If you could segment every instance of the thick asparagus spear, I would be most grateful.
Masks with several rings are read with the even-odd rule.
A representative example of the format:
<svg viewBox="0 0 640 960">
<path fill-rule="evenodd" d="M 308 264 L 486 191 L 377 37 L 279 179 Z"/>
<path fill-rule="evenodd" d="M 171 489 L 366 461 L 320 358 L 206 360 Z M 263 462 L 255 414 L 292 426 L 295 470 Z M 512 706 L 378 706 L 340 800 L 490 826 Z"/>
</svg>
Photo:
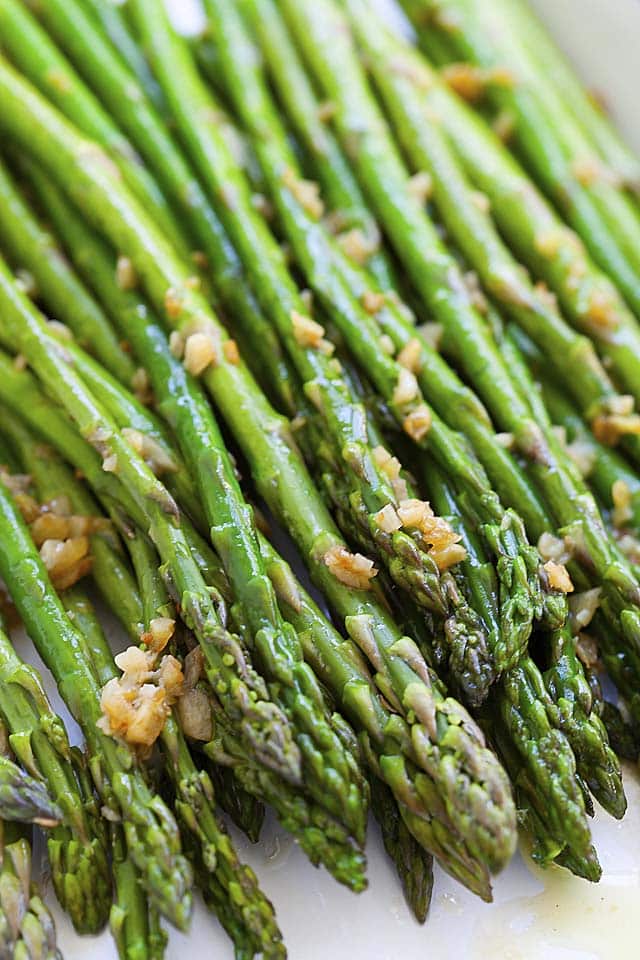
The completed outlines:
<svg viewBox="0 0 640 960">
<path fill-rule="evenodd" d="M 379 654 L 377 681 L 408 710 L 410 698 L 423 690 L 419 674 L 410 666 L 412 646 L 406 642 L 372 590 L 354 590 L 336 577 L 322 560 L 329 548 L 341 545 L 336 529 L 313 487 L 301 461 L 289 441 L 286 424 L 268 405 L 241 364 L 231 363 L 222 355 L 217 365 L 205 371 L 204 379 L 248 461 L 258 488 L 276 514 L 281 516 L 295 537 L 315 579 L 341 618 L 349 618 L 347 625 L 362 642 L 362 621 L 350 618 L 365 616 L 373 642 L 369 652 Z M 4 131 L 10 126 L 15 138 L 42 162 L 63 188 L 79 202 L 90 221 L 99 226 L 131 257 L 150 297 L 158 309 L 163 311 L 166 291 L 171 287 L 180 294 L 181 309 L 177 318 L 173 309 L 167 319 L 183 327 L 200 316 L 224 343 L 225 334 L 201 297 L 186 282 L 188 274 L 132 197 L 105 169 L 77 164 L 78 135 L 3 63 L 0 67 L 0 87 L 5 108 L 16 101 L 13 94 L 19 92 L 20 110 L 3 110 L 0 122 Z M 495 818 L 499 825 L 499 864 L 509 857 L 513 836 L 512 805 L 505 795 L 496 795 Z M 478 760 L 492 778 L 500 776 L 494 760 L 484 752 Z M 456 803 L 462 811 L 466 804 L 464 789 Z M 428 729 L 417 722 L 414 726 L 428 735 Z M 56 153 L 50 151 L 51 143 L 56 142 Z M 130 212 L 125 217 L 121 204 Z"/>
<path fill-rule="evenodd" d="M 20 0 L 7 0 L 0 11 L 0 33 L 2 37 L 2 47 L 17 66 L 90 136 L 105 148 L 122 173 L 125 180 L 151 213 L 162 229 L 177 244 L 184 249 L 184 242 L 171 210 L 153 178 L 142 164 L 128 141 L 113 123 L 99 102 L 85 86 L 70 64 L 34 19 Z"/>
<path fill-rule="evenodd" d="M 429 72 L 420 73 L 420 63 L 409 45 L 393 38 L 381 22 L 363 11 L 361 0 L 349 0 L 348 7 L 352 26 L 392 119 L 394 129 L 413 168 L 426 171 L 431 178 L 432 199 L 451 238 L 477 273 L 489 294 L 527 333 L 544 353 L 556 377 L 575 398 L 586 416 L 596 423 L 616 402 L 616 390 L 597 357 L 593 344 L 566 324 L 552 301 L 535 287 L 499 235 L 488 210 L 482 209 L 438 122 L 430 119 L 424 108 L 424 96 L 420 92 L 420 85 L 429 86 Z M 638 428 L 636 419 L 632 415 L 627 421 L 630 433 L 625 443 L 636 458 L 640 453 L 640 440 L 630 432 Z M 402 74 L 396 65 L 408 62 L 411 66 L 411 78 Z"/>
<path fill-rule="evenodd" d="M 103 801 L 116 816 L 122 815 L 131 854 L 142 872 L 149 895 L 165 915 L 184 928 L 190 913 L 189 871 L 179 851 L 179 840 L 173 819 L 161 800 L 150 793 L 130 751 L 114 742 L 98 730 L 97 722 L 100 717 L 100 691 L 85 653 L 82 638 L 68 618 L 49 581 L 46 570 L 4 482 L 0 481 L 0 569 L 29 633 L 43 658 L 56 678 L 62 696 L 83 729 L 91 753 L 91 771 Z"/>
<path fill-rule="evenodd" d="M 10 759 L 0 756 L 0 819 L 5 820 L 36 823 L 45 827 L 53 827 L 60 821 L 62 814 L 50 797 L 45 783 L 30 776 Z"/>
<path fill-rule="evenodd" d="M 46 783 L 60 810 L 63 823 L 49 834 L 47 842 L 55 892 L 62 906 L 69 914 L 79 933 L 96 933 L 103 927 L 107 919 L 110 901 L 111 883 L 104 837 L 98 828 L 98 814 L 91 803 L 85 801 L 80 786 L 77 767 L 62 722 L 52 711 L 42 687 L 41 679 L 35 670 L 22 662 L 15 652 L 6 634 L 0 631 L 0 686 L 3 714 L 6 720 L 14 752 L 28 764 L 32 764 Z"/>
<path fill-rule="evenodd" d="M 54 922 L 38 891 L 31 883 L 31 865 L 32 861 L 30 836 L 26 829 L 17 825 L 0 822 L 0 955 L 8 960 L 62 960 L 62 956 L 57 948 Z"/>
<path fill-rule="evenodd" d="M 15 269 L 22 268 L 37 276 L 37 298 L 43 302 L 50 316 L 60 319 L 64 315 L 80 345 L 98 357 L 105 366 L 124 383 L 131 383 L 135 368 L 130 358 L 122 351 L 108 322 L 95 302 L 66 266 L 63 256 L 50 235 L 39 225 L 13 183 L 6 167 L 0 164 L 0 244 Z"/>
<path fill-rule="evenodd" d="M 419 27 L 431 19 L 431 31 L 438 33 L 437 22 L 431 18 L 436 7 L 442 15 L 456 18 L 456 30 L 448 34 L 447 39 L 454 53 L 453 59 L 469 60 L 484 70 L 499 66 L 503 72 L 511 70 L 512 82 L 491 86 L 489 94 L 496 106 L 511 111 L 514 121 L 513 136 L 527 164 L 548 194 L 581 236 L 593 256 L 615 281 L 634 310 L 640 302 L 638 276 L 640 237 L 640 220 L 630 198 L 608 177 L 596 151 L 575 121 L 571 111 L 532 60 L 508 18 L 500 15 L 500 3 L 491 7 L 466 0 L 437 0 L 403 0 L 404 9 Z"/>
</svg>

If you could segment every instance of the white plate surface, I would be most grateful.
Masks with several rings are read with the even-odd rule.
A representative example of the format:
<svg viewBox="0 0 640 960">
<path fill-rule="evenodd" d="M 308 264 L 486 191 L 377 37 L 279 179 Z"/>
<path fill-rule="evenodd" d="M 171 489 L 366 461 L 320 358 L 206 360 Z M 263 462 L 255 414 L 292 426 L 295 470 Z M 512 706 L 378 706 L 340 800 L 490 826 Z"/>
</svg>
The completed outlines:
<svg viewBox="0 0 640 960">
<path fill-rule="evenodd" d="M 559 869 L 540 870 L 519 856 L 495 882 L 495 903 L 485 906 L 437 869 L 433 903 L 427 925 L 421 928 L 409 914 L 391 866 L 384 853 L 376 825 L 371 824 L 368 848 L 369 890 L 357 897 L 339 886 L 325 873 L 314 869 L 278 825 L 270 821 L 257 848 L 237 836 L 238 852 L 256 870 L 264 889 L 274 902 L 291 960 L 442 960 L 453 957 L 468 960 L 625 960 L 636 957 L 640 938 L 640 790 L 636 771 L 625 771 L 630 811 L 621 824 L 603 815 L 597 815 L 592 829 L 603 867 L 603 880 L 596 886 L 576 879 Z M 636 0 L 532 0 L 556 38 L 576 64 L 586 84 L 603 95 L 629 142 L 640 152 L 640 125 L 636 103 L 640 89 L 640 2 Z M 232 947 L 216 920 L 198 902 L 190 935 L 171 934 L 166 960 L 212 957 L 232 960 Z M 60 945 L 67 960 L 115 960 L 116 952 L 108 933 L 94 939 L 77 939 L 66 919 L 57 913 Z M 177 19 L 187 30 L 194 22 L 195 0 L 172 0 Z"/>
</svg>

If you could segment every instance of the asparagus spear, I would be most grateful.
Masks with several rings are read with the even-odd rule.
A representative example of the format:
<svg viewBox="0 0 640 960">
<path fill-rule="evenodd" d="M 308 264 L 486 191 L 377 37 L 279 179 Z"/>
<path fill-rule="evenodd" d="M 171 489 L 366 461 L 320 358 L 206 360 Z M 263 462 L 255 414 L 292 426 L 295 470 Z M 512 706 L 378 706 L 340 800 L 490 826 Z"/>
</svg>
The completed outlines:
<svg viewBox="0 0 640 960">
<path fill-rule="evenodd" d="M 0 756 L 0 819 L 6 820 L 37 823 L 45 827 L 53 827 L 61 818 L 61 813 L 51 799 L 45 783 L 30 776 L 10 759 Z"/>
<path fill-rule="evenodd" d="M 413 168 L 426 171 L 431 178 L 433 201 L 451 238 L 478 274 L 488 293 L 526 332 L 543 352 L 556 377 L 575 397 L 585 415 L 594 421 L 615 402 L 616 390 L 601 365 L 591 341 L 568 326 L 552 302 L 537 289 L 500 237 L 489 212 L 476 203 L 477 198 L 437 122 L 426 115 L 420 85 L 429 86 L 430 78 L 427 71 L 421 72 L 419 59 L 413 55 L 409 45 L 395 39 L 375 17 L 363 15 L 362 0 L 349 0 L 347 6 L 353 28 L 392 119 L 394 129 Z M 631 435 L 625 438 L 630 452 L 637 457 L 640 451 L 639 437 Z M 398 68 L 399 63 L 410 63 L 411 77 L 407 78 Z M 628 422 L 631 431 L 635 421 L 632 417 Z"/>
<path fill-rule="evenodd" d="M 52 711 L 37 672 L 19 659 L 5 633 L 0 630 L 0 685 L 2 709 L 10 734 L 10 742 L 15 753 L 44 779 L 61 813 L 62 823 L 49 834 L 47 842 L 55 892 L 62 906 L 70 915 L 76 929 L 81 933 L 96 933 L 105 925 L 109 909 L 111 884 L 104 838 L 99 829 L 96 809 L 83 797 L 78 777 L 79 768 L 73 757 L 62 722 Z"/>
<path fill-rule="evenodd" d="M 3 49 L 16 65 L 95 141 L 103 145 L 129 185 L 173 243 L 184 249 L 184 240 L 166 200 L 152 177 L 141 163 L 131 145 L 113 123 L 98 101 L 84 85 L 69 63 L 19 0 L 6 0 L 0 12 L 0 29 Z"/>
<path fill-rule="evenodd" d="M 596 152 L 575 121 L 571 111 L 530 58 L 525 47 L 497 6 L 491 8 L 465 0 L 438 2 L 438 10 L 457 20 L 457 29 L 447 35 L 456 59 L 468 60 L 483 68 L 499 67 L 510 71 L 518 81 L 492 87 L 489 96 L 498 107 L 510 110 L 514 118 L 514 136 L 520 152 L 545 191 L 581 236 L 594 258 L 615 281 L 634 310 L 640 302 L 637 275 L 639 262 L 640 221 L 630 199 L 607 177 Z M 413 21 L 421 25 L 433 14 L 434 0 L 403 0 L 403 7 Z"/>
<path fill-rule="evenodd" d="M 54 674 L 63 698 L 82 727 L 90 750 L 92 775 L 102 798 L 116 816 L 122 815 L 130 851 L 141 871 L 150 896 L 164 914 L 183 927 L 187 924 L 190 909 L 189 872 L 179 850 L 179 840 L 173 819 L 163 803 L 149 791 L 129 750 L 119 746 L 99 731 L 97 724 L 100 714 L 100 692 L 84 650 L 82 638 L 66 615 L 50 584 L 46 571 L 5 484 L 0 479 L 0 569 L 23 620 L 42 657 Z M 33 591 L 38 591 L 36 604 Z"/>
<path fill-rule="evenodd" d="M 110 913 L 110 927 L 116 946 L 120 960 L 163 960 L 167 938 L 159 923 L 159 919 L 155 911 L 149 909 L 143 886 L 140 882 L 139 873 L 128 855 L 123 830 L 118 824 L 110 824 L 113 878 L 114 882 L 114 900 Z"/>
<path fill-rule="evenodd" d="M 24 268 L 37 278 L 37 298 L 42 300 L 51 316 L 60 318 L 65 316 L 79 344 L 96 355 L 107 368 L 124 383 L 131 383 L 135 368 L 130 359 L 120 348 L 107 320 L 85 289 L 66 266 L 64 259 L 50 234 L 40 227 L 14 185 L 5 166 L 0 164 L 0 244 L 15 268 Z"/>
<path fill-rule="evenodd" d="M 206 371 L 203 377 L 248 460 L 258 489 L 276 514 L 284 517 L 317 581 L 340 617 L 366 616 L 374 646 L 380 657 L 377 681 L 409 709 L 407 698 L 423 689 L 419 674 L 409 665 L 411 647 L 404 639 L 373 591 L 351 589 L 331 573 L 322 559 L 328 549 L 342 543 L 300 460 L 289 441 L 285 422 L 269 407 L 242 366 L 224 359 Z M 13 135 L 47 168 L 65 190 L 76 198 L 91 222 L 101 225 L 112 239 L 128 252 L 156 308 L 163 311 L 166 291 L 171 287 L 180 292 L 182 307 L 179 317 L 169 315 L 169 319 L 183 326 L 198 316 L 205 317 L 224 341 L 225 336 L 202 298 L 185 282 L 189 276 L 131 196 L 102 168 L 80 166 L 76 161 L 80 141 L 76 132 L 49 108 L 4 63 L 0 65 L 0 87 L 5 107 L 0 122 L 5 131 L 10 118 Z M 502 863 L 508 858 L 513 838 L 512 808 L 505 794 L 501 794 L 494 810 L 499 829 L 499 854 L 493 862 Z M 498 768 L 488 754 L 477 757 L 480 765 L 499 778 Z M 362 621 L 350 619 L 347 624 L 362 641 Z M 20 110 L 5 109 L 16 101 L 10 91 L 19 92 Z M 461 810 L 466 807 L 465 788 L 455 803 Z M 415 727 L 428 735 L 427 728 L 416 722 Z M 21 136 L 19 130 L 31 131 L 28 137 Z M 56 153 L 50 151 L 51 143 L 56 142 Z M 130 213 L 124 217 L 121 202 Z"/>
<path fill-rule="evenodd" d="M 56 945 L 56 935 L 54 922 L 38 891 L 31 883 L 31 847 L 29 832 L 17 825 L 0 823 L 0 956 L 17 960 L 62 960 L 62 956 Z"/>
<path fill-rule="evenodd" d="M 392 793 L 377 777 L 372 776 L 370 780 L 373 812 L 381 827 L 385 850 L 394 862 L 403 886 L 405 898 L 417 920 L 423 924 L 426 920 L 431 900 L 433 885 L 433 874 L 432 859 L 416 841 L 402 819 L 394 802 Z"/>
<path fill-rule="evenodd" d="M 121 61 L 116 52 L 75 0 L 53 0 L 40 9 L 48 28 L 136 147 L 193 236 L 206 260 L 205 271 L 211 271 L 216 304 L 231 316 L 239 338 L 244 330 L 251 347 L 247 357 L 254 360 L 253 368 L 264 383 L 264 369 L 276 369 L 276 374 L 266 379 L 266 385 L 285 411 L 292 413 L 292 399 L 288 388 L 289 372 L 278 339 L 268 323 L 260 321 L 260 309 L 245 280 L 242 265 L 201 185 L 173 140 L 136 77 Z M 255 339 L 250 332 L 256 323 L 260 324 L 261 336 Z"/>
</svg>

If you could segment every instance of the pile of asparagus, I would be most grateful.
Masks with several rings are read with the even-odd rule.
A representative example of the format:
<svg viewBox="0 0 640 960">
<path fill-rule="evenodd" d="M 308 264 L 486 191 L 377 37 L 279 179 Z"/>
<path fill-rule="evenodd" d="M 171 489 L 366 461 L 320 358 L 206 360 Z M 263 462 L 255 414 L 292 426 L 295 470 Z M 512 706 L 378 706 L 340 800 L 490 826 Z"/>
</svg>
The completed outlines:
<svg viewBox="0 0 640 960">
<path fill-rule="evenodd" d="M 227 817 L 256 842 L 268 805 L 310 858 L 353 892 L 366 887 L 365 834 L 370 806 L 414 914 L 424 922 L 431 897 L 434 861 L 484 900 L 491 900 L 491 878 L 511 860 L 520 828 L 534 859 L 596 882 L 601 872 L 589 825 L 596 801 L 616 819 L 626 810 L 619 758 L 637 759 L 640 712 L 640 339 L 640 168 L 520 0 L 403 0 L 414 40 L 400 37 L 361 0 L 205 0 L 207 29 L 191 41 L 176 34 L 159 0 L 3 0 L 0 8 L 0 568 L 2 609 L 25 629 L 83 734 L 82 747 L 72 747 L 34 668 L 19 659 L 7 628 L 0 630 L 0 948 L 3 957 L 57 957 L 51 918 L 30 878 L 29 824 L 45 829 L 52 887 L 79 933 L 97 933 L 109 921 L 120 958 L 161 958 L 167 938 L 161 920 L 188 929 L 194 884 L 224 926 L 239 958 L 286 955 L 273 908 L 226 832 Z M 131 645 L 114 659 L 94 603 L 118 619 Z"/>
</svg>

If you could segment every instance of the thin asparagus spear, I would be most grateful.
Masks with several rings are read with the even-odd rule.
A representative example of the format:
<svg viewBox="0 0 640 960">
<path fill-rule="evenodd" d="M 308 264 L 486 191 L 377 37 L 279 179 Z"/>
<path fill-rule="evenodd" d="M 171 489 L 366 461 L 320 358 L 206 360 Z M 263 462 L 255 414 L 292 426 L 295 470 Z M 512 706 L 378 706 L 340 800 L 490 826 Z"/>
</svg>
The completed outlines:
<svg viewBox="0 0 640 960">
<path fill-rule="evenodd" d="M 432 859 L 417 842 L 403 821 L 395 803 L 391 791 L 377 777 L 372 776 L 370 780 L 373 812 L 381 827 L 385 850 L 394 862 L 403 887 L 405 898 L 416 918 L 421 923 L 425 923 L 431 901 L 433 885 L 433 866 Z"/>
<path fill-rule="evenodd" d="M 44 303 L 50 316 L 60 319 L 64 315 L 79 344 L 92 353 L 122 382 L 130 384 L 134 373 L 134 367 L 130 358 L 121 350 L 107 319 L 83 286 L 68 268 L 52 237 L 39 225 L 13 183 L 5 166 L 0 163 L 0 243 L 15 269 L 24 268 L 37 278 L 37 298 Z"/>
<path fill-rule="evenodd" d="M 154 903 L 178 925 L 185 927 L 190 913 L 189 871 L 179 851 L 179 840 L 173 819 L 161 800 L 150 793 L 129 750 L 116 744 L 98 730 L 97 722 L 100 717 L 100 691 L 83 648 L 83 640 L 70 621 L 53 590 L 39 555 L 4 483 L 0 479 L 0 569 L 29 633 L 43 658 L 56 678 L 62 696 L 82 728 L 90 750 L 92 775 L 102 798 L 116 816 L 122 815 L 130 851 L 144 878 L 145 885 Z"/>
<path fill-rule="evenodd" d="M 252 337 L 251 331 L 260 318 L 260 309 L 244 278 L 242 265 L 203 189 L 134 75 L 124 64 L 76 0 L 53 0 L 40 9 L 48 28 L 136 147 L 193 236 L 206 258 L 205 271 L 211 271 L 216 302 L 232 318 L 239 337 L 244 329 L 252 349 L 248 355 L 255 358 L 254 368 L 264 380 L 264 370 L 276 368 L 276 375 L 268 378 L 266 384 L 285 412 L 292 413 L 292 400 L 288 387 L 289 373 L 278 339 L 268 323 L 262 322 L 260 338 Z M 279 361 L 267 364 L 276 357 Z"/>
<path fill-rule="evenodd" d="M 24 827 L 0 822 L 0 955 L 10 960 L 62 960 L 62 956 L 56 945 L 56 934 L 53 920 L 37 889 L 31 882 L 32 864 L 30 834 Z"/>
<path fill-rule="evenodd" d="M 457 27 L 447 38 L 455 52 L 454 59 L 468 60 L 485 69 L 498 66 L 503 70 L 511 70 L 517 82 L 492 86 L 489 92 L 491 99 L 498 107 L 512 111 L 514 122 L 513 135 L 522 156 L 549 196 L 581 236 L 594 258 L 615 281 L 635 311 L 640 303 L 638 275 L 640 236 L 640 221 L 629 197 L 606 177 L 596 151 L 577 125 L 567 104 L 532 61 L 526 49 L 496 4 L 492 8 L 466 0 L 437 1 L 440 11 L 457 20 Z M 433 14 L 433 0 L 403 0 L 403 8 L 418 26 Z M 431 29 L 437 32 L 437 26 L 433 21 Z"/>
<path fill-rule="evenodd" d="M 85 86 L 70 64 L 19 0 L 7 0 L 0 11 L 0 30 L 3 48 L 18 68 L 22 71 L 91 137 L 105 148 L 122 173 L 125 180 L 165 233 L 179 247 L 184 248 L 184 240 L 166 200 L 152 177 L 141 163 L 131 145 L 113 123 L 99 102 Z"/>
<path fill-rule="evenodd" d="M 289 441 L 286 422 L 270 408 L 243 367 L 222 357 L 217 366 L 208 368 L 203 377 L 248 461 L 258 488 L 276 515 L 280 515 L 295 537 L 315 579 L 341 618 L 349 618 L 347 624 L 362 641 L 362 621 L 351 618 L 365 615 L 375 649 L 380 657 L 377 681 L 408 710 L 410 698 L 422 693 L 423 681 L 410 663 L 415 648 L 404 639 L 373 591 L 351 589 L 331 573 L 322 559 L 330 547 L 342 544 L 336 530 L 311 483 L 300 458 Z M 77 164 L 77 149 L 83 139 L 53 111 L 4 63 L 0 63 L 0 88 L 5 108 L 0 116 L 0 127 L 7 132 L 9 125 L 15 138 L 48 169 L 68 194 L 74 196 L 91 222 L 104 228 L 111 240 L 130 256 L 156 308 L 163 311 L 166 291 L 171 287 L 180 292 L 182 307 L 179 317 L 168 315 L 168 319 L 183 327 L 191 320 L 204 317 L 224 342 L 225 336 L 203 299 L 186 282 L 188 274 L 133 198 L 104 168 Z M 494 813 L 497 832 L 491 831 L 491 844 L 497 844 L 490 858 L 496 866 L 509 858 L 513 840 L 513 811 L 507 791 L 497 792 Z M 478 756 L 479 769 L 485 768 L 487 777 L 500 782 L 500 769 L 488 753 Z M 461 811 L 466 807 L 465 788 L 455 802 Z M 17 92 L 21 109 L 8 110 Z M 428 736 L 428 729 L 416 721 L 413 727 Z M 56 152 L 50 152 L 51 143 L 56 143 Z M 468 836 L 467 843 L 477 843 Z M 129 213 L 125 217 L 121 204 Z"/>
<path fill-rule="evenodd" d="M 36 823 L 45 827 L 53 827 L 60 821 L 62 814 L 49 795 L 46 784 L 29 775 L 10 759 L 0 756 L 0 819 L 5 820 Z"/>
<path fill-rule="evenodd" d="M 409 45 L 394 38 L 372 14 L 365 16 L 361 0 L 349 0 L 347 6 L 352 26 L 392 119 L 394 129 L 413 168 L 426 171 L 431 178 L 433 201 L 451 238 L 478 274 L 488 293 L 525 331 L 543 352 L 556 377 L 575 397 L 585 415 L 592 420 L 606 412 L 617 392 L 600 363 L 591 341 L 568 326 L 552 302 L 537 289 L 500 237 L 489 212 L 476 203 L 477 197 L 438 123 L 426 114 L 419 84 L 428 86 L 430 79 L 428 71 L 421 73 L 419 61 Z M 640 442 L 637 436 L 626 437 L 626 445 L 636 458 L 640 453 Z M 399 70 L 397 64 L 411 63 L 412 73 L 408 79 Z M 633 417 L 628 424 L 632 430 Z"/>
<path fill-rule="evenodd" d="M 143 887 L 140 881 L 138 871 L 128 855 L 123 830 L 118 824 L 110 824 L 112 860 L 112 868 L 114 880 L 114 899 L 110 914 L 110 927 L 120 960 L 163 960 L 167 939 L 155 916 L 151 915 Z"/>
<path fill-rule="evenodd" d="M 242 831 L 251 842 L 255 844 L 259 841 L 265 815 L 265 807 L 261 801 L 243 789 L 234 776 L 233 771 L 228 768 L 215 764 L 204 757 L 203 762 L 214 788 L 216 799 L 219 805 L 230 818 L 238 829 Z"/>
<path fill-rule="evenodd" d="M 44 779 L 61 812 L 63 823 L 49 834 L 47 844 L 55 892 L 62 906 L 69 914 L 76 929 L 81 933 L 97 933 L 107 921 L 111 892 L 111 882 L 106 849 L 98 824 L 98 814 L 93 804 L 85 803 L 78 780 L 78 768 L 72 761 L 72 753 L 62 721 L 52 711 L 42 686 L 42 682 L 35 669 L 22 662 L 15 652 L 6 634 L 0 630 L 0 684 L 2 711 L 7 723 L 13 750 Z"/>
</svg>

